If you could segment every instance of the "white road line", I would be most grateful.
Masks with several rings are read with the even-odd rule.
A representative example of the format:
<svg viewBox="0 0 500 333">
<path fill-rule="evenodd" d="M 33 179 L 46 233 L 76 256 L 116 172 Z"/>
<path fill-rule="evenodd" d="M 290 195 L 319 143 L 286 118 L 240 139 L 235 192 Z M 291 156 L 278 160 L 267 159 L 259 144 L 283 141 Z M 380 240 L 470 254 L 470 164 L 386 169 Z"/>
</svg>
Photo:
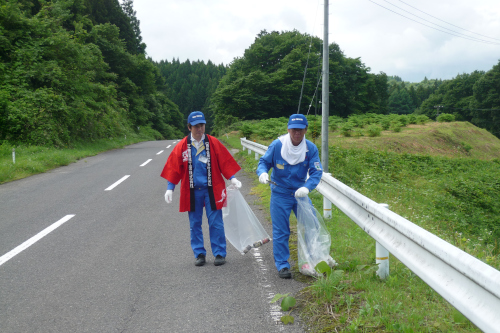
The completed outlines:
<svg viewBox="0 0 500 333">
<path fill-rule="evenodd" d="M 152 162 L 152 159 L 148 159 L 148 160 L 144 162 L 144 163 L 139 166 L 141 167 L 147 165 L 151 160 Z"/>
<path fill-rule="evenodd" d="M 109 191 L 116 187 L 117 186 L 122 182 L 127 179 L 131 175 L 127 175 L 123 177 L 119 180 L 107 188 L 106 187 L 105 191 Z"/>
<path fill-rule="evenodd" d="M 167 149 L 171 147 L 171 145 L 170 145 L 166 147 Z"/>
<path fill-rule="evenodd" d="M 12 258 L 16 255 L 28 248 L 42 238 L 75 216 L 74 214 L 70 215 L 67 215 L 61 219 L 45 229 L 39 233 L 7 253 L 0 257 L 0 266 Z"/>
<path fill-rule="evenodd" d="M 162 153 L 163 153 L 164 150 L 159 151 L 156 155 L 158 155 Z"/>
</svg>

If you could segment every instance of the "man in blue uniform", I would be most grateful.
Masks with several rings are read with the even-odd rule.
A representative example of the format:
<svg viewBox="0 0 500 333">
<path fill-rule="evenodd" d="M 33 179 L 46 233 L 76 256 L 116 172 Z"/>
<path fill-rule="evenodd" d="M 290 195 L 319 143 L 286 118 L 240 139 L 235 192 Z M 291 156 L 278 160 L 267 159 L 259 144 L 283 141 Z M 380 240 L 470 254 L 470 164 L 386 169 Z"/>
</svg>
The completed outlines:
<svg viewBox="0 0 500 333">
<path fill-rule="evenodd" d="M 306 197 L 319 183 L 322 176 L 323 170 L 319 157 L 317 148 L 311 141 L 304 139 L 308 126 L 308 122 L 305 116 L 301 114 L 294 114 L 289 118 L 288 127 L 288 134 L 282 136 L 272 142 L 267 151 L 260 159 L 256 172 L 261 183 L 265 184 L 269 182 L 268 171 L 273 168 L 271 179 L 271 197 L 270 208 L 273 230 L 273 250 L 275 265 L 281 278 L 291 278 L 290 265 L 288 261 L 290 255 L 289 246 L 290 229 L 289 218 L 292 210 L 297 216 L 297 202 L 296 197 Z M 309 172 L 309 178 L 306 177 Z"/>
</svg>

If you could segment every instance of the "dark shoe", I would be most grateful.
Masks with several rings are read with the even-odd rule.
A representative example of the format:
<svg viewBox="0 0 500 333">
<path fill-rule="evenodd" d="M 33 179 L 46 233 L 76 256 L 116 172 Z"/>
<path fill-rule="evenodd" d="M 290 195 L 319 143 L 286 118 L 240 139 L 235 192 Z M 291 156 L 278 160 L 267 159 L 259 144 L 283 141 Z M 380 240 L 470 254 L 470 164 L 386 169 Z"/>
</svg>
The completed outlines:
<svg viewBox="0 0 500 333">
<path fill-rule="evenodd" d="M 279 277 L 285 279 L 290 279 L 292 276 L 290 271 L 289 268 L 282 268 L 279 272 Z"/>
<path fill-rule="evenodd" d="M 215 266 L 219 266 L 225 264 L 225 258 L 220 255 L 217 255 L 215 259 L 214 264 Z"/>
<path fill-rule="evenodd" d="M 195 266 L 202 266 L 204 265 L 206 261 L 205 259 L 205 255 L 203 254 L 199 254 L 195 262 Z"/>
</svg>

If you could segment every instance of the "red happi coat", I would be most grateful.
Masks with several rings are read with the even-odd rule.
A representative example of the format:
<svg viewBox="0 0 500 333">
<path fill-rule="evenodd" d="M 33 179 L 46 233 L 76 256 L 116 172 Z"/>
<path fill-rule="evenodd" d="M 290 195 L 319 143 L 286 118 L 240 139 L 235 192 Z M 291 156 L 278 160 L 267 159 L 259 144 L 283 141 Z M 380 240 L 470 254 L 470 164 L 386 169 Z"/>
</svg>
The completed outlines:
<svg viewBox="0 0 500 333">
<path fill-rule="evenodd" d="M 223 176 L 227 179 L 236 174 L 241 168 L 237 163 L 223 144 L 215 138 L 209 135 L 205 134 L 205 140 L 208 140 L 210 148 L 210 157 L 212 176 L 212 188 L 213 200 L 218 210 L 225 206 L 226 200 L 226 188 Z M 163 170 L 161 176 L 176 185 L 181 181 L 180 200 L 179 212 L 191 211 L 192 204 L 194 203 L 194 194 L 192 197 L 189 183 L 188 160 L 188 154 L 192 153 L 187 151 L 187 136 L 176 145 L 168 158 Z"/>
</svg>

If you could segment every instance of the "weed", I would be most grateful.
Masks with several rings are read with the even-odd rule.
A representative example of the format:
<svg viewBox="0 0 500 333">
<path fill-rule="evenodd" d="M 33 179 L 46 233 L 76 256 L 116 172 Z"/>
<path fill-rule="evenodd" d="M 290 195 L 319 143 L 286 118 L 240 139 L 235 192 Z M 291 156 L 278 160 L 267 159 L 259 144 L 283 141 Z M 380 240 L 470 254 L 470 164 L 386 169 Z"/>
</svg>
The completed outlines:
<svg viewBox="0 0 500 333">
<path fill-rule="evenodd" d="M 367 130 L 368 136 L 372 137 L 376 137 L 381 135 L 382 127 L 381 127 L 377 125 L 370 125 Z"/>
<path fill-rule="evenodd" d="M 282 298 L 281 305 L 281 310 L 285 312 L 290 311 L 291 313 L 292 308 L 296 305 L 296 299 L 288 294 L 281 295 L 283 294 L 276 294 L 270 302 L 270 303 L 274 303 L 278 301 L 278 300 Z M 294 322 L 294 317 L 290 315 L 290 313 L 288 315 L 282 316 L 280 320 L 286 325 L 287 324 L 293 324 Z"/>
</svg>

